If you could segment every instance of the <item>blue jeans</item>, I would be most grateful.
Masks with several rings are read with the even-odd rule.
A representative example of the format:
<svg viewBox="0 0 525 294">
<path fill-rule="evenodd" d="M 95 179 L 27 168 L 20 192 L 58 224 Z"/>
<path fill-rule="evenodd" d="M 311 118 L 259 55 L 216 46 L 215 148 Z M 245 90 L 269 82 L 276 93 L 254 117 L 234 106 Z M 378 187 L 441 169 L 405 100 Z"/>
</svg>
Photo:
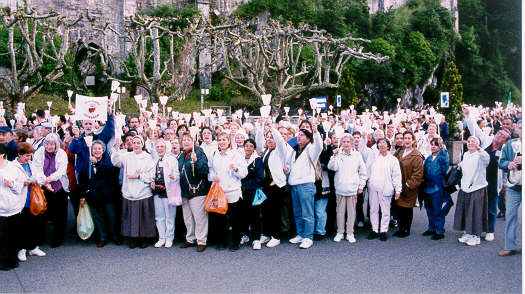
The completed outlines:
<svg viewBox="0 0 525 294">
<path fill-rule="evenodd" d="M 521 198 L 522 196 L 521 191 L 517 191 L 507 188 L 506 193 L 506 208 L 505 231 L 505 250 L 514 250 L 518 249 L 517 246 L 516 241 L 518 225 L 518 210 L 521 203 Z"/>
<path fill-rule="evenodd" d="M 319 235 L 325 235 L 326 233 L 326 229 L 325 231 L 327 219 L 327 212 L 326 210 L 328 202 L 328 198 L 322 198 L 317 200 L 316 200 L 314 205 L 315 207 L 315 233 Z"/>
<path fill-rule="evenodd" d="M 452 198 L 447 194 L 439 191 L 434 193 L 426 195 L 425 202 L 425 206 L 427 213 L 429 223 L 428 230 L 437 234 L 444 234 L 445 231 L 444 226 L 445 222 L 445 218 L 449 211 L 452 206 Z"/>
<path fill-rule="evenodd" d="M 314 225 L 314 200 L 316 189 L 314 183 L 305 183 L 307 184 L 293 185 L 292 184 L 291 188 L 293 207 L 294 218 L 296 223 L 297 234 L 303 238 L 313 239 Z"/>
<path fill-rule="evenodd" d="M 498 194 L 492 195 L 488 194 L 488 233 L 494 233 L 495 231 L 495 227 L 498 211 L 498 202 L 499 198 Z"/>
</svg>

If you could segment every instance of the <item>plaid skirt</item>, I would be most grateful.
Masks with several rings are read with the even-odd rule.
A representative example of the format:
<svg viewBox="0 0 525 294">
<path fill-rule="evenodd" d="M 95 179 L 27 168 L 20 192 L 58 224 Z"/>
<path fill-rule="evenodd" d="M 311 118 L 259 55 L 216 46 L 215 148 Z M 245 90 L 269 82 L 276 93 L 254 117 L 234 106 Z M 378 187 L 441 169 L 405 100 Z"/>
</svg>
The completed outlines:
<svg viewBox="0 0 525 294">
<path fill-rule="evenodd" d="M 122 211 L 121 232 L 123 237 L 139 238 L 137 237 L 146 238 L 151 238 L 156 237 L 155 214 L 153 197 L 149 197 L 145 199 L 133 201 L 122 198 Z"/>
<path fill-rule="evenodd" d="M 460 190 L 458 193 L 455 213 L 454 218 L 454 229 L 460 231 L 466 231 L 467 234 L 480 236 L 482 232 L 488 232 L 488 198 L 487 189 L 486 187 L 470 193 L 467 193 Z"/>
</svg>

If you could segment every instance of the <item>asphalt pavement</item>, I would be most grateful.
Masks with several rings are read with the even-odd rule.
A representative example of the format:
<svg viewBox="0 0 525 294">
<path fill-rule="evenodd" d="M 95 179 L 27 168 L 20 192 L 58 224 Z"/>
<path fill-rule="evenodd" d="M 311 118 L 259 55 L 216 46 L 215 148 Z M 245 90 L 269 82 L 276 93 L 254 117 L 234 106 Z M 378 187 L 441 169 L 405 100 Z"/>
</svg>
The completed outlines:
<svg viewBox="0 0 525 294">
<path fill-rule="evenodd" d="M 404 239 L 392 237 L 390 231 L 388 241 L 366 240 L 367 230 L 356 233 L 357 243 L 351 244 L 344 240 L 339 243 L 328 240 L 315 242 L 312 248 L 303 250 L 283 239 L 280 246 L 255 251 L 248 247 L 242 247 L 238 252 L 218 251 L 211 246 L 204 253 L 197 253 L 194 248 L 180 249 L 178 243 L 171 249 L 162 248 L 130 249 L 126 246 L 109 245 L 99 250 L 94 243 L 77 242 L 72 235 L 62 247 L 52 249 L 46 246 L 41 248 L 48 253 L 46 257 L 30 257 L 16 269 L 8 272 L 0 272 L 0 292 L 91 293 L 330 293 L 522 293 L 521 254 L 501 258 L 497 254 L 504 244 L 504 221 L 498 218 L 495 240 L 491 242 L 483 241 L 480 246 L 470 247 L 457 242 L 458 233 L 452 230 L 454 206 L 447 218 L 445 239 L 434 241 L 420 235 L 426 230 L 427 220 L 425 211 L 415 207 L 412 235 Z"/>
</svg>

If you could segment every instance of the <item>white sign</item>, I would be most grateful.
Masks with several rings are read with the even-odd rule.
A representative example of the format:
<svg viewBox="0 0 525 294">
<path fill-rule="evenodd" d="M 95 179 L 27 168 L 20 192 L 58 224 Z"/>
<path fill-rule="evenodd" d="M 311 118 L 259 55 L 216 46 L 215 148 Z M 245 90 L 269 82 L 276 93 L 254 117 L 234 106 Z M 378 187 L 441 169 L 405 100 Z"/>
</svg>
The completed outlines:
<svg viewBox="0 0 525 294">
<path fill-rule="evenodd" d="M 440 97 L 441 107 L 444 108 L 448 108 L 450 103 L 449 98 L 449 92 L 441 92 Z"/>
<path fill-rule="evenodd" d="M 341 95 L 337 95 L 336 103 L 336 107 L 339 107 L 340 108 L 342 104 L 342 102 Z"/>
<path fill-rule="evenodd" d="M 92 120 L 105 121 L 107 120 L 108 100 L 108 96 L 100 97 L 92 97 L 76 94 L 76 120 Z"/>
</svg>

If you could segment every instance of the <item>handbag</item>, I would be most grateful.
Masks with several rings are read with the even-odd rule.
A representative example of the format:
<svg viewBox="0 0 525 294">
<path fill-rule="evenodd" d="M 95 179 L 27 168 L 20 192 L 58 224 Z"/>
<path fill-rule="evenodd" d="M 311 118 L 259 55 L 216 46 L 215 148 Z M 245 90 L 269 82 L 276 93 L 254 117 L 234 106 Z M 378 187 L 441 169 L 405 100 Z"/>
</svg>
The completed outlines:
<svg viewBox="0 0 525 294">
<path fill-rule="evenodd" d="M 182 205 L 180 182 L 179 180 L 175 180 L 169 187 L 169 189 L 167 192 L 168 204 L 174 206 L 178 206 Z"/>
<path fill-rule="evenodd" d="M 205 210 L 208 212 L 212 212 L 220 214 L 226 214 L 228 207 L 228 200 L 224 192 L 218 183 L 214 182 L 211 187 L 207 196 L 205 200 Z"/>
<path fill-rule="evenodd" d="M 91 236 L 94 231 L 94 225 L 89 206 L 86 201 L 85 205 L 80 205 L 79 210 L 79 212 L 77 218 L 77 232 L 79 236 L 82 240 L 86 240 L 87 239 Z"/>
<path fill-rule="evenodd" d="M 443 179 L 443 185 L 444 189 L 447 193 L 451 194 L 459 190 L 455 187 L 460 184 L 462 176 L 462 172 L 461 169 L 456 166 L 453 166 L 447 173 Z"/>
<path fill-rule="evenodd" d="M 257 206 L 263 203 L 267 198 L 267 197 L 263 191 L 260 188 L 255 191 L 255 193 L 254 198 L 252 204 L 252 206 Z"/>
<path fill-rule="evenodd" d="M 317 164 L 314 164 L 308 152 L 308 150 L 305 150 L 306 153 L 309 161 L 311 165 L 314 169 L 315 175 L 315 180 L 317 181 L 321 181 L 322 179 L 322 169 L 319 161 L 318 159 Z"/>
<path fill-rule="evenodd" d="M 34 215 L 36 216 L 40 214 L 44 214 L 47 209 L 47 201 L 43 190 L 40 185 L 36 183 L 32 183 L 30 186 L 30 212 Z"/>
</svg>

